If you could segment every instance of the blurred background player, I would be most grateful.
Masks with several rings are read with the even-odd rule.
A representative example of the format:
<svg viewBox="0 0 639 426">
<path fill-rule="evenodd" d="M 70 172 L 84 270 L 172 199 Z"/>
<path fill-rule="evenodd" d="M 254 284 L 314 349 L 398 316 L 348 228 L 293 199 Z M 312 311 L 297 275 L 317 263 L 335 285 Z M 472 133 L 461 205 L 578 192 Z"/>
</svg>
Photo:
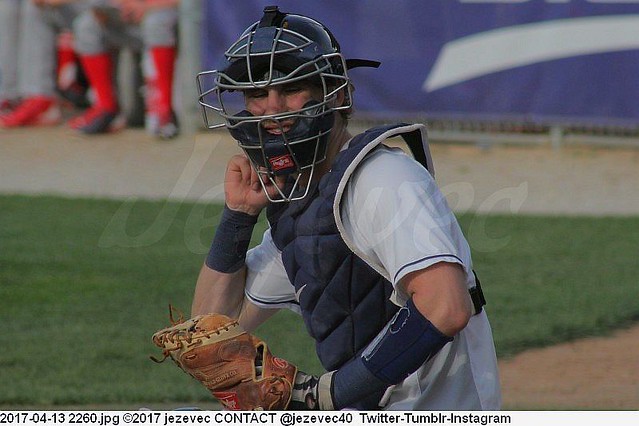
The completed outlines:
<svg viewBox="0 0 639 426">
<path fill-rule="evenodd" d="M 2 21 L 0 27 L 2 43 L 2 96 L 6 98 L 6 106 L 8 111 L 0 116 L 0 128 L 11 128 L 36 125 L 55 125 L 62 121 L 62 115 L 57 90 L 57 82 L 58 70 L 76 61 L 72 49 L 72 41 L 67 37 L 66 42 L 58 47 L 59 36 L 70 31 L 74 19 L 86 6 L 85 2 L 76 0 L 3 0 L 2 5 Z M 71 86 L 73 82 L 67 78 L 65 81 Z M 16 104 L 16 98 L 21 101 Z"/>
<path fill-rule="evenodd" d="M 85 113 L 69 122 L 69 126 L 86 134 L 96 134 L 109 132 L 122 128 L 123 122 L 119 119 L 121 107 L 118 97 L 115 75 L 115 53 L 124 48 L 146 52 L 153 72 L 146 72 L 147 128 L 158 137 L 166 139 L 175 137 L 179 130 L 177 120 L 173 108 L 173 98 L 172 94 L 177 46 L 178 0 L 93 0 L 89 9 L 79 16 L 74 25 L 74 35 L 76 52 L 79 56 L 83 71 L 95 96 L 95 100 L 91 108 Z"/>
<path fill-rule="evenodd" d="M 20 10 L 21 0 L 4 0 L 0 2 L 0 116 L 5 115 L 13 110 L 17 105 L 19 100 L 19 96 L 17 88 L 18 82 L 18 49 L 20 14 Z"/>
</svg>

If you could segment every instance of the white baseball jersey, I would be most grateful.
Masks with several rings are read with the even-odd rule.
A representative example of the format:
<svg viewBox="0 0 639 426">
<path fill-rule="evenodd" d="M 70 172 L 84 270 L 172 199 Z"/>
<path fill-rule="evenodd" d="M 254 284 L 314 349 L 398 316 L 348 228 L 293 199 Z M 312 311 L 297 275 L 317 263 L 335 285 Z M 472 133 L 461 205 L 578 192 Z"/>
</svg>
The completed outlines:
<svg viewBox="0 0 639 426">
<path fill-rule="evenodd" d="M 439 262 L 459 263 L 465 270 L 469 289 L 475 285 L 469 246 L 453 214 L 433 178 L 426 169 L 399 149 L 381 147 L 363 160 L 343 186 L 343 193 L 335 197 L 340 208 L 337 223 L 344 240 L 353 251 L 393 284 L 395 291 L 392 297 L 396 304 L 403 306 L 407 299 L 396 284 L 409 272 L 420 270 Z M 466 328 L 461 332 L 433 358 L 397 386 L 391 387 L 382 400 L 386 410 L 499 410 L 501 405 L 501 397 L 495 350 L 490 326 L 485 311 L 472 317 Z M 246 262 L 248 267 L 246 297 L 262 308 L 286 308 L 299 312 L 294 289 L 287 277 L 280 255 L 267 229 L 260 245 L 249 251 Z"/>
</svg>

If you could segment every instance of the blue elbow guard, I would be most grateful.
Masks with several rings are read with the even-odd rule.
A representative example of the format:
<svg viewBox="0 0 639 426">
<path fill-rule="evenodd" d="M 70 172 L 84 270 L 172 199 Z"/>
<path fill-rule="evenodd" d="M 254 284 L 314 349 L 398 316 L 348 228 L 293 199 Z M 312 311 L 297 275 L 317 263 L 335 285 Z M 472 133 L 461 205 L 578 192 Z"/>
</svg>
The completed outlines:
<svg viewBox="0 0 639 426">
<path fill-rule="evenodd" d="M 338 370 L 333 377 L 332 391 L 335 408 L 339 409 L 351 406 L 371 394 L 403 380 L 431 358 L 453 339 L 443 334 L 417 310 L 412 300 L 408 300 L 407 305 L 400 309 L 394 317 L 364 352 L 362 356 L 351 361 Z"/>
</svg>

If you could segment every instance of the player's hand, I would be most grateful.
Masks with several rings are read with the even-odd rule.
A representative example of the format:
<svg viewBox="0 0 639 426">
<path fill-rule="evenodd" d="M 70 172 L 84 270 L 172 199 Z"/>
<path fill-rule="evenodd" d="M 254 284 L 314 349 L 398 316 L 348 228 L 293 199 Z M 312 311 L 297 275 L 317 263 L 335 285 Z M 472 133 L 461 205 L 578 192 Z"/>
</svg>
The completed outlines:
<svg viewBox="0 0 639 426">
<path fill-rule="evenodd" d="M 225 200 L 228 207 L 232 210 L 240 211 L 255 216 L 259 214 L 269 201 L 264 191 L 260 182 L 260 177 L 251 165 L 247 157 L 243 155 L 235 155 L 230 160 L 227 166 L 224 189 L 225 189 Z M 267 178 L 263 177 L 264 184 L 270 196 L 276 198 L 279 190 Z M 282 182 L 277 184 L 283 185 L 283 178 Z"/>
</svg>

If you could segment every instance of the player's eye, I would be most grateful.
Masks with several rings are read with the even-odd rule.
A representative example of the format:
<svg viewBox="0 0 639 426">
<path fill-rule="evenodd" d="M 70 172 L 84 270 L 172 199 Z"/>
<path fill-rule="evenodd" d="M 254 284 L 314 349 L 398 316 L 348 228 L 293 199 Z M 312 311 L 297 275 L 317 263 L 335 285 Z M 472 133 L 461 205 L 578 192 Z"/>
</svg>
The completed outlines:
<svg viewBox="0 0 639 426">
<path fill-rule="evenodd" d="M 262 89 L 251 89 L 253 90 L 249 90 L 245 91 L 245 97 L 248 99 L 258 99 L 263 98 L 267 96 L 267 91 Z"/>
<path fill-rule="evenodd" d="M 302 85 L 293 84 L 289 85 L 286 85 L 283 90 L 285 94 L 289 95 L 298 93 L 304 90 L 305 88 L 306 87 Z"/>
</svg>

